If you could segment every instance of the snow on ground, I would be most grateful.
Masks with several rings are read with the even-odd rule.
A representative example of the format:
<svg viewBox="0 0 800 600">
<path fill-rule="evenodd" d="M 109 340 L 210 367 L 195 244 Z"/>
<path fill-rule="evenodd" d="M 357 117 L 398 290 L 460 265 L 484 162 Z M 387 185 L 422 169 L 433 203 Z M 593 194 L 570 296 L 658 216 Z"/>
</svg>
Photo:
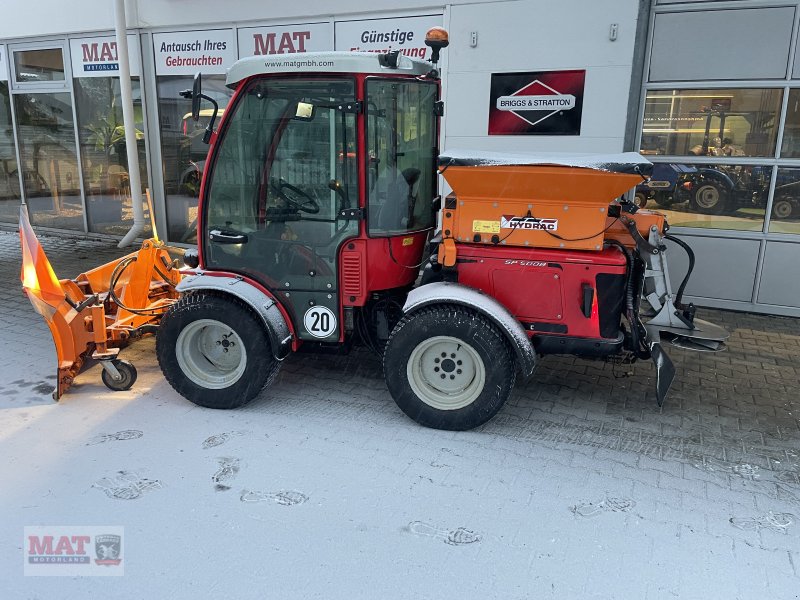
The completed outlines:
<svg viewBox="0 0 800 600">
<path fill-rule="evenodd" d="M 290 357 L 272 387 L 244 409 L 218 412 L 197 407 L 178 396 L 161 377 L 150 338 L 123 352 L 138 367 L 139 379 L 130 392 L 107 392 L 97 366 L 83 373 L 72 390 L 56 405 L 50 398 L 54 372 L 54 356 L 46 327 L 18 293 L 13 241 L 0 232 L 0 272 L 8 284 L 0 293 L 6 342 L 0 349 L 0 540 L 2 599 L 105 598 L 457 598 L 658 599 L 663 598 L 790 599 L 800 591 L 800 464 L 796 388 L 800 338 L 795 321 L 713 313 L 734 331 L 730 353 L 716 358 L 672 351 L 681 375 L 663 413 L 655 407 L 651 366 L 637 364 L 633 377 L 623 378 L 622 369 L 573 359 L 545 358 L 531 384 L 522 384 L 497 418 L 479 430 L 457 434 L 420 428 L 396 409 L 383 383 L 378 360 L 362 350 L 348 357 L 300 355 Z M 23 527 L 33 525 L 123 525 L 125 576 L 103 578 L 23 577 Z"/>
</svg>

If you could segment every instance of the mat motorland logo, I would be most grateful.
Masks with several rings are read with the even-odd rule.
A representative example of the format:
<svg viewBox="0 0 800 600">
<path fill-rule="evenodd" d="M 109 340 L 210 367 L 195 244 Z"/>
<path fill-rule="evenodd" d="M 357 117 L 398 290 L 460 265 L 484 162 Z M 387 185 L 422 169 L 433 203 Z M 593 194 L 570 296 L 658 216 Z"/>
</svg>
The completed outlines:
<svg viewBox="0 0 800 600">
<path fill-rule="evenodd" d="M 25 528 L 23 552 L 24 556 L 24 575 L 29 576 L 37 575 L 72 576 L 76 575 L 97 576 L 119 576 L 124 574 L 122 553 L 123 528 L 118 526 L 38 526 Z"/>
<path fill-rule="evenodd" d="M 546 218 L 548 219 L 540 219 L 532 216 L 520 217 L 509 215 L 503 215 L 501 218 L 501 229 L 516 229 L 529 230 L 552 231 L 557 231 L 558 227 L 558 219 Z"/>
</svg>

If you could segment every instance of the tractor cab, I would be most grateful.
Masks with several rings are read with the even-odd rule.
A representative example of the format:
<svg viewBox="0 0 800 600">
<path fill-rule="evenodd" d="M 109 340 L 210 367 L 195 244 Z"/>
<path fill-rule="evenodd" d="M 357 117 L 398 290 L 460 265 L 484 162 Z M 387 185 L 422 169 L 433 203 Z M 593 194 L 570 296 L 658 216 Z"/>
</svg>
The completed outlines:
<svg viewBox="0 0 800 600">
<path fill-rule="evenodd" d="M 439 82 L 429 63 L 394 55 L 390 61 L 385 54 L 327 52 L 304 54 L 302 60 L 277 56 L 247 58 L 236 63 L 228 74 L 227 85 L 237 89 L 218 131 L 210 136 L 211 147 L 201 193 L 198 237 L 201 268 L 243 275 L 276 295 L 295 325 L 299 340 L 339 342 L 343 335 L 339 319 L 343 308 L 365 305 L 368 293 L 412 285 L 435 214 Z M 365 277 L 368 262 L 385 266 Z M 341 294 L 341 280 L 351 289 Z"/>
</svg>

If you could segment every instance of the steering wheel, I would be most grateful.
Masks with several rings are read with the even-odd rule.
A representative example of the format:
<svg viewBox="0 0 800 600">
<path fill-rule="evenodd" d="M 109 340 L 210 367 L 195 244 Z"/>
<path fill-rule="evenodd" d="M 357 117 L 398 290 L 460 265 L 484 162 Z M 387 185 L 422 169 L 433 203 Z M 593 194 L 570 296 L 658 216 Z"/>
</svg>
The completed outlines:
<svg viewBox="0 0 800 600">
<path fill-rule="evenodd" d="M 307 193 L 297 187 L 286 182 L 281 179 L 274 187 L 277 195 L 289 205 L 299 211 L 311 214 L 315 214 L 319 213 L 320 209 L 318 202 Z"/>
</svg>

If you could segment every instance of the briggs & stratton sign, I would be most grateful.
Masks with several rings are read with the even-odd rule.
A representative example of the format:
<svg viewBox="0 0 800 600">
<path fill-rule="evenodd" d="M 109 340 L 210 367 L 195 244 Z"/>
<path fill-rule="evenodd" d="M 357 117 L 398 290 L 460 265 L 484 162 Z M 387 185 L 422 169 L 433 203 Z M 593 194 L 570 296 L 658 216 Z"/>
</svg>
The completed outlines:
<svg viewBox="0 0 800 600">
<path fill-rule="evenodd" d="M 580 135 L 585 76 L 585 70 L 569 70 L 516 73 L 492 74 L 491 82 L 488 135 Z"/>
</svg>

